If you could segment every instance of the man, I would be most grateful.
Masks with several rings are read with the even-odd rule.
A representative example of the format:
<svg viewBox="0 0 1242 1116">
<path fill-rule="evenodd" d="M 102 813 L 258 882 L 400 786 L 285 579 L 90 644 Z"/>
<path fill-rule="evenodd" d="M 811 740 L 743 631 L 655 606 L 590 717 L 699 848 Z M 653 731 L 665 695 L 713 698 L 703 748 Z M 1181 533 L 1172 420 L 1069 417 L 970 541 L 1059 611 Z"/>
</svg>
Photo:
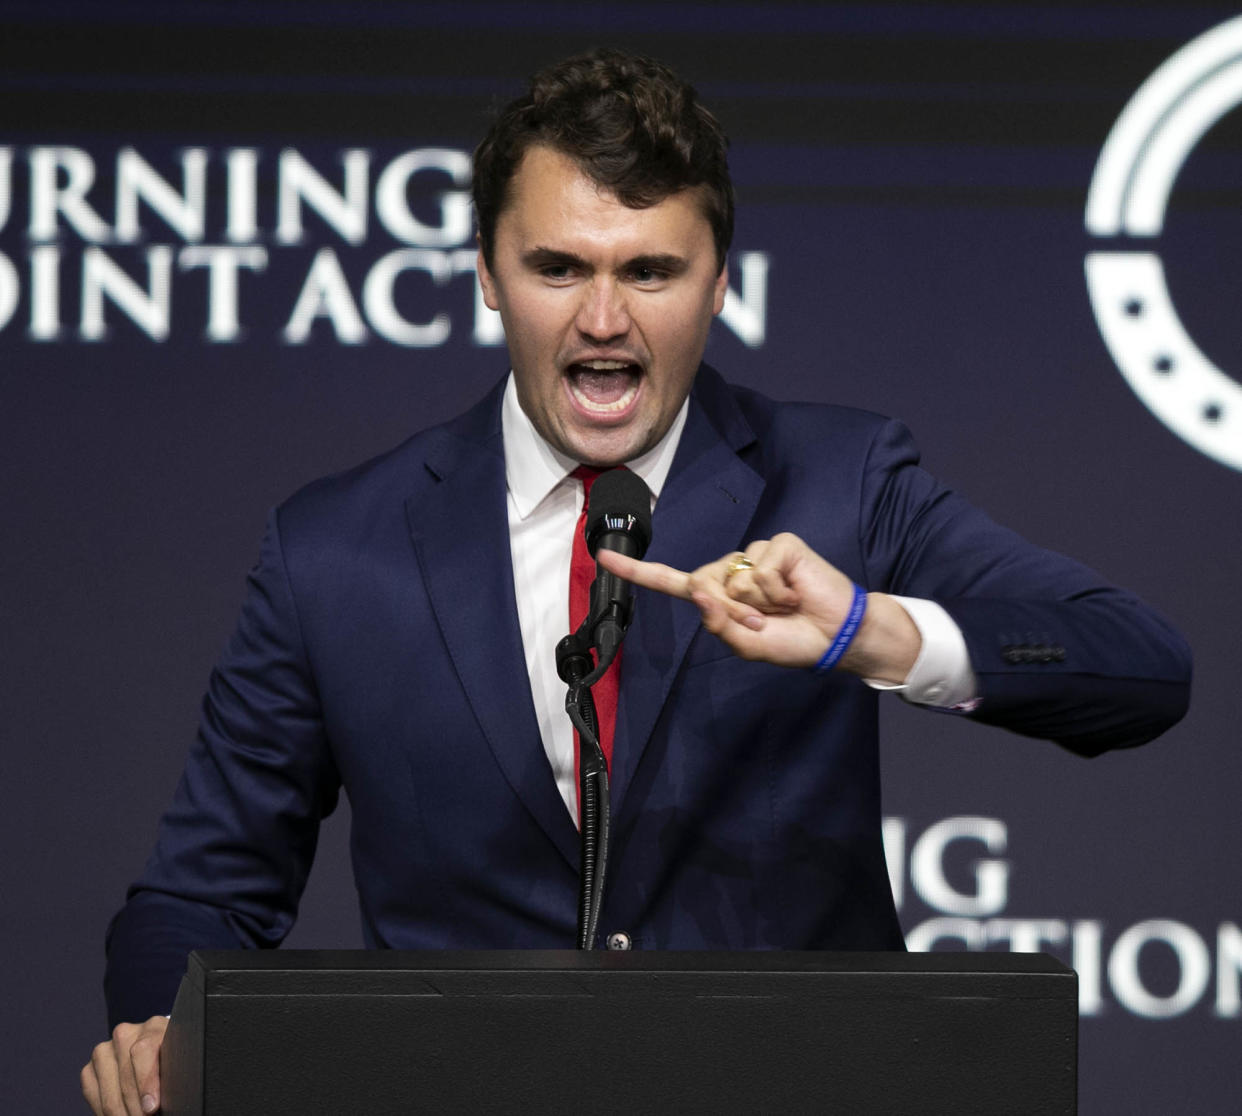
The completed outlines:
<svg viewBox="0 0 1242 1116">
<path fill-rule="evenodd" d="M 148 866 L 110 930 L 107 987 L 112 1020 L 151 1019 L 119 1027 L 83 1070 L 83 1092 L 97 1112 L 152 1112 L 158 1105 L 158 1050 L 177 983 L 190 948 L 277 945 L 291 926 L 322 818 L 344 785 L 353 804 L 353 859 L 367 944 L 395 948 L 570 947 L 578 885 L 573 744 L 551 651 L 566 631 L 571 542 L 584 494 L 577 467 L 628 465 L 654 494 L 652 562 L 607 555 L 600 562 L 643 587 L 625 650 L 612 756 L 613 846 L 602 926 L 640 948 L 903 948 L 880 844 L 876 688 L 1053 740 L 1083 755 L 1142 742 L 1177 721 L 1185 707 L 1190 661 L 1179 636 L 1137 600 L 1074 563 L 1021 542 L 925 475 L 901 426 L 851 409 L 780 404 L 727 385 L 701 361 L 711 319 L 723 306 L 733 204 L 721 129 L 675 74 L 649 61 L 604 51 L 550 68 L 504 112 L 474 157 L 482 291 L 504 323 L 513 374 L 471 412 L 352 472 L 313 484 L 274 512 L 237 633 L 211 679 L 200 735 Z"/>
</svg>

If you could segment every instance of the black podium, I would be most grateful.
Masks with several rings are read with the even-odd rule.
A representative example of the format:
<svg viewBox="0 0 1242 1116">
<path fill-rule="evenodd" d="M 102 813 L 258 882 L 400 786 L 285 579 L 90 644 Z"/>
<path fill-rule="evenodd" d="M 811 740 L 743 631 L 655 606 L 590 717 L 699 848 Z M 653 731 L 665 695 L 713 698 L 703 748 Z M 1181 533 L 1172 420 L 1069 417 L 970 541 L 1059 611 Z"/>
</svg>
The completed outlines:
<svg viewBox="0 0 1242 1116">
<path fill-rule="evenodd" d="M 166 1116 L 458 1113 L 956 1113 L 1073 1113 L 1076 1109 L 1077 980 L 1073 971 L 1045 955 L 852 953 L 435 952 L 205 951 L 190 955 L 161 1058 Z"/>
</svg>

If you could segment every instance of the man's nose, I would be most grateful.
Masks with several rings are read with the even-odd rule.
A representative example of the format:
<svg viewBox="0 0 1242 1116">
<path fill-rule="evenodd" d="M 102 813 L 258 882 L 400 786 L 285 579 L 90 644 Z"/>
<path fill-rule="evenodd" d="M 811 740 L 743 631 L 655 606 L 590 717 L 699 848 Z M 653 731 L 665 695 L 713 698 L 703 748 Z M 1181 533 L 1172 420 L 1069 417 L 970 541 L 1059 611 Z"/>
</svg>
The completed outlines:
<svg viewBox="0 0 1242 1116">
<path fill-rule="evenodd" d="M 630 318 L 624 292 L 614 280 L 596 278 L 584 291 L 576 322 L 577 327 L 582 335 L 596 342 L 613 340 L 626 334 L 630 327 Z"/>
</svg>

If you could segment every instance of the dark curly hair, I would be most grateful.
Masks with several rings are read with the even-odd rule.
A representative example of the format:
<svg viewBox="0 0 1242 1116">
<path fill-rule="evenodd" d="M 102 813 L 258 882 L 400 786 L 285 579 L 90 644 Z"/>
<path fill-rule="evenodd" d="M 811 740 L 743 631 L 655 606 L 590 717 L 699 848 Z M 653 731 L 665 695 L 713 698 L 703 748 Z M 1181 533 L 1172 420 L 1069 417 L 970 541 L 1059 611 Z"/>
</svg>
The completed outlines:
<svg viewBox="0 0 1242 1116">
<path fill-rule="evenodd" d="M 507 204 L 509 184 L 528 147 L 545 145 L 573 159 L 586 176 L 632 208 L 646 208 L 686 188 L 702 187 L 704 213 L 713 231 L 718 266 L 723 268 L 733 232 L 734 199 L 726 155 L 728 141 L 715 117 L 698 102 L 695 90 L 668 67 L 651 59 L 610 49 L 601 49 L 551 65 L 533 76 L 529 92 L 505 107 L 474 154 L 473 193 L 482 252 L 490 266 L 497 220 Z"/>
</svg>

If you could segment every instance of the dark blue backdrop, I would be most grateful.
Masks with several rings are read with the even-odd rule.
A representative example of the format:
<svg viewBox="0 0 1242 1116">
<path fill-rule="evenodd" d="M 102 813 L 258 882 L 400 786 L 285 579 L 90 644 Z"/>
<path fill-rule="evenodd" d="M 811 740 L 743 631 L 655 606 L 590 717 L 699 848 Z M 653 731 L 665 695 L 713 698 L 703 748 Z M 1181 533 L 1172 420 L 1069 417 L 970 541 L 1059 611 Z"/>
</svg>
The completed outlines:
<svg viewBox="0 0 1242 1116">
<path fill-rule="evenodd" d="M 888 705 L 884 756 L 890 860 L 910 939 L 942 948 L 1042 948 L 1076 965 L 1082 978 L 1081 1091 L 1083 1112 L 1233 1111 L 1242 946 L 1236 890 L 1237 800 L 1239 474 L 1175 435 L 1131 391 L 1100 336 L 1083 276 L 1086 194 L 1103 141 L 1132 94 L 1169 55 L 1235 13 L 1225 5 L 1033 4 L 548 5 L 0 3 L 0 457 L 5 540 L 1 589 L 4 822 L 6 1092 L 53 1112 L 74 1110 L 77 1068 L 102 1032 L 102 930 L 144 857 L 192 734 L 204 678 L 231 625 L 267 508 L 310 478 L 367 457 L 465 406 L 506 370 L 503 347 L 479 343 L 472 277 L 459 269 L 470 239 L 451 226 L 462 183 L 442 168 L 477 140 L 489 111 L 543 61 L 601 42 L 661 55 L 692 77 L 731 133 L 740 206 L 731 284 L 743 307 L 714 332 L 708 357 L 731 377 L 782 397 L 840 401 L 902 416 L 916 431 L 929 466 L 1005 522 L 1132 587 L 1179 622 L 1196 649 L 1196 692 L 1188 720 L 1153 746 L 1089 762 L 988 729 Z M 1178 177 L 1158 247 L 1178 314 L 1196 343 L 1225 372 L 1242 370 L 1237 324 L 1240 112 L 1228 112 L 1195 149 Z M 342 808 L 330 823 L 292 945 L 357 945 Z M 302 237 L 278 219 L 282 150 L 285 181 L 323 179 L 300 206 Z M 430 160 L 388 204 L 376 201 L 382 174 L 412 150 Z M 450 331 L 441 343 L 410 347 L 385 338 L 396 320 L 425 326 L 442 313 Z M 284 337 L 309 275 L 313 286 L 305 338 Z M 202 235 L 185 173 L 203 158 Z M 246 196 L 241 150 L 255 152 L 253 228 Z M 125 230 L 126 197 L 135 197 L 136 236 Z M 424 228 L 389 227 L 405 212 Z"/>
</svg>

